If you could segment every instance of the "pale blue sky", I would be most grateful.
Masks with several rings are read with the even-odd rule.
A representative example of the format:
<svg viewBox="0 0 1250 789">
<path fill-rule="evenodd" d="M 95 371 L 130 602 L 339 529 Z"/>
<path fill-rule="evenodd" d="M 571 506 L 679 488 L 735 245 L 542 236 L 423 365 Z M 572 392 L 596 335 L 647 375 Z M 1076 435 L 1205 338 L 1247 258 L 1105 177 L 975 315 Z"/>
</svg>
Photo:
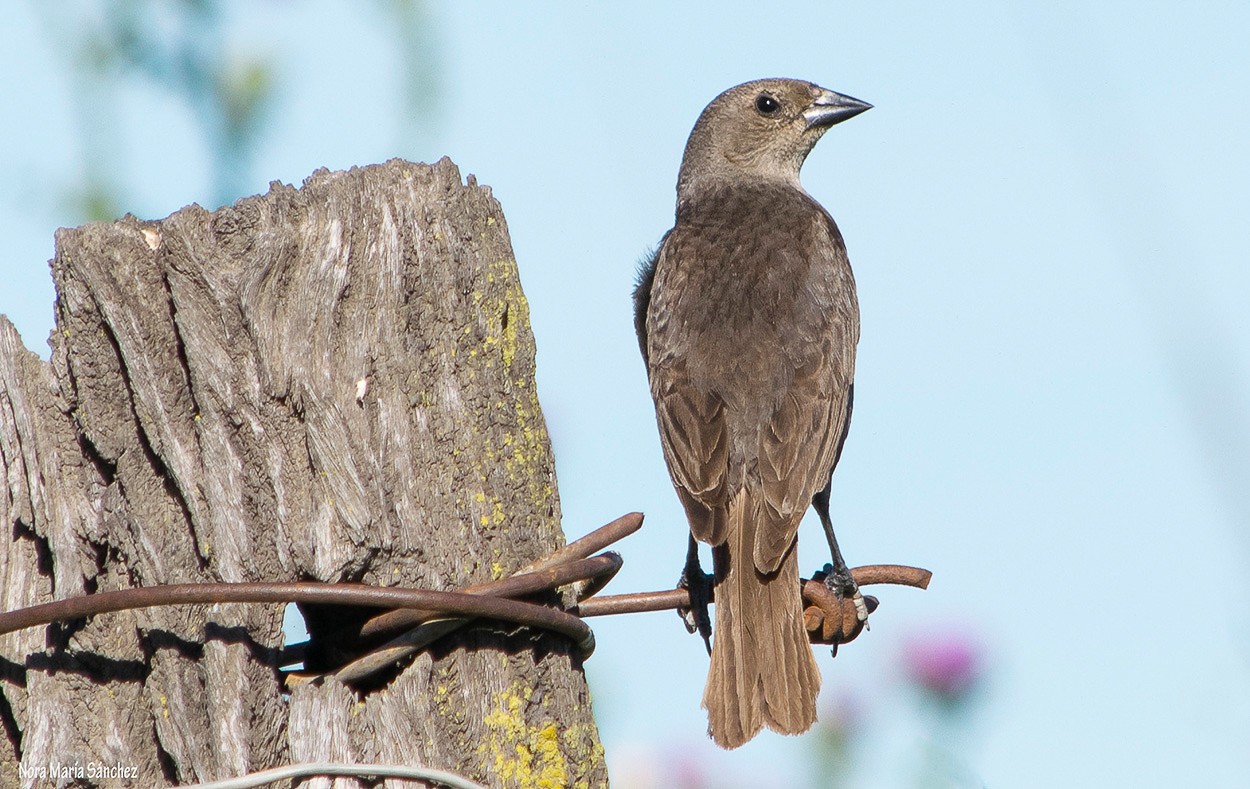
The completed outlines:
<svg viewBox="0 0 1250 789">
<path fill-rule="evenodd" d="M 611 592 L 671 587 L 681 563 L 685 525 L 665 472 L 629 314 L 634 264 L 671 224 L 676 173 L 685 139 L 700 109 L 723 88 L 762 75 L 804 77 L 877 106 L 825 136 L 805 166 L 804 185 L 840 222 L 856 273 L 863 316 L 855 421 L 834 489 L 834 517 L 849 561 L 922 564 L 936 573 L 929 592 L 886 589 L 871 631 L 832 660 L 820 652 L 827 698 L 854 695 L 865 710 L 866 747 L 854 787 L 907 786 L 926 735 L 897 676 L 900 646 L 917 632 L 948 627 L 974 632 L 988 648 L 989 684 L 961 735 L 960 753 L 970 772 L 992 787 L 1233 786 L 1250 776 L 1250 492 L 1250 269 L 1246 249 L 1250 191 L 1250 7 L 1246 3 L 718 4 L 437 4 L 432 10 L 441 82 L 436 117 L 417 134 L 398 120 L 398 56 L 372 4 L 234 4 L 225 35 L 231 52 L 266 54 L 280 68 L 281 96 L 247 188 L 260 193 L 272 179 L 298 183 L 316 168 L 371 164 L 397 155 L 430 162 L 445 154 L 494 190 L 506 213 L 538 343 L 540 393 L 556 452 L 566 531 L 573 538 L 631 509 L 648 513 L 643 532 L 619 545 L 626 563 Z M 29 4 L 10 4 L 0 25 L 0 235 L 0 309 L 45 356 L 53 296 L 46 266 L 55 226 L 77 222 L 56 200 L 82 173 L 64 60 Z M 645 762 L 661 773 L 687 747 L 724 786 L 788 785 L 812 741 L 766 735 L 735 753 L 721 753 L 705 741 L 699 701 L 707 657 L 670 614 L 594 622 L 600 647 L 587 666 L 609 762 L 623 787 Z M 133 213 L 154 218 L 210 197 L 207 159 L 190 112 L 158 89 L 123 90 L 121 167 L 133 188 Z M 805 525 L 802 559 L 808 571 L 824 560 L 818 526 Z"/>
</svg>

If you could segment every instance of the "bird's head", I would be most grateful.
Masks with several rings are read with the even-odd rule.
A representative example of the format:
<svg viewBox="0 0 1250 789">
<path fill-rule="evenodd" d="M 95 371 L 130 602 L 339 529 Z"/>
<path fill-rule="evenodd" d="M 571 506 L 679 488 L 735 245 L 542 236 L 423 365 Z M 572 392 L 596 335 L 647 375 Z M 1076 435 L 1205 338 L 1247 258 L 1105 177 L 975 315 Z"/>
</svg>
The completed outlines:
<svg viewBox="0 0 1250 789">
<path fill-rule="evenodd" d="M 703 179 L 748 178 L 755 180 L 779 180 L 798 186 L 801 166 L 814 145 L 829 127 L 869 109 L 871 105 L 805 81 L 789 79 L 764 79 L 745 83 L 724 91 L 703 110 L 687 143 L 678 184 L 679 194 Z"/>
</svg>

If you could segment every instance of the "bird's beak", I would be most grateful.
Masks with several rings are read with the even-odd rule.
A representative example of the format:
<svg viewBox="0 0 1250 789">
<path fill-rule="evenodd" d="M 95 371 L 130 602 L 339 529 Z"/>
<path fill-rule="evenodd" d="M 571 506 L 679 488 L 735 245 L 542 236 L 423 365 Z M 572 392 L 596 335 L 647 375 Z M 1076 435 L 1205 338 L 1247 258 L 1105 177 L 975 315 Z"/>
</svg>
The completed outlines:
<svg viewBox="0 0 1250 789">
<path fill-rule="evenodd" d="M 872 105 L 849 96 L 824 89 L 811 103 L 803 113 L 807 128 L 828 127 L 849 119 L 873 107 Z"/>
</svg>

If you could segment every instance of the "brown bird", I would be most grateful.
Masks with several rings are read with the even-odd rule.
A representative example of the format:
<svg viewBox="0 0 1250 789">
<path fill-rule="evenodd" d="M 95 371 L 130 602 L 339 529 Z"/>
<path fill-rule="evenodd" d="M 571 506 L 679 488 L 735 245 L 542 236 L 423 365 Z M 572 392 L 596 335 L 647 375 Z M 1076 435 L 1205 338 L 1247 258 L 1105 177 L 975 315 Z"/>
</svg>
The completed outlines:
<svg viewBox="0 0 1250 789">
<path fill-rule="evenodd" d="M 806 156 L 828 128 L 872 106 L 801 80 L 768 79 L 744 83 L 721 94 L 704 109 L 687 142 L 678 180 L 675 224 L 643 267 L 635 293 L 635 323 L 650 382 L 665 460 L 692 529 L 686 576 L 694 600 L 701 579 L 695 538 L 713 546 L 716 629 L 703 705 L 708 711 L 710 736 L 722 747 L 734 748 L 750 740 L 764 726 L 787 735 L 803 732 L 815 721 L 820 675 L 804 628 L 796 549 L 798 525 L 810 502 L 818 510 L 834 557 L 830 588 L 855 599 L 862 618 L 868 615 L 836 543 L 828 515 L 829 484 L 849 427 L 859 317 L 853 277 L 841 235 L 830 215 L 800 186 L 799 173 Z"/>
</svg>

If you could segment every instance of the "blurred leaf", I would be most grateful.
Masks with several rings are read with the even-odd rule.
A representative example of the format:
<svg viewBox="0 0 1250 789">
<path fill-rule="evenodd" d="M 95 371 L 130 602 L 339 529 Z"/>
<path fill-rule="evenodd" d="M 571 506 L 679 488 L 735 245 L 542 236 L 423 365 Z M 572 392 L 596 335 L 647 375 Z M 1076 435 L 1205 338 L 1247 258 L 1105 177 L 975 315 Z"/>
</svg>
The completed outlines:
<svg viewBox="0 0 1250 789">
<path fill-rule="evenodd" d="M 215 97 L 225 123 L 228 138 L 243 142 L 256 134 L 273 97 L 272 71 L 268 64 L 259 60 L 250 60 L 226 65 L 219 70 Z"/>
</svg>

